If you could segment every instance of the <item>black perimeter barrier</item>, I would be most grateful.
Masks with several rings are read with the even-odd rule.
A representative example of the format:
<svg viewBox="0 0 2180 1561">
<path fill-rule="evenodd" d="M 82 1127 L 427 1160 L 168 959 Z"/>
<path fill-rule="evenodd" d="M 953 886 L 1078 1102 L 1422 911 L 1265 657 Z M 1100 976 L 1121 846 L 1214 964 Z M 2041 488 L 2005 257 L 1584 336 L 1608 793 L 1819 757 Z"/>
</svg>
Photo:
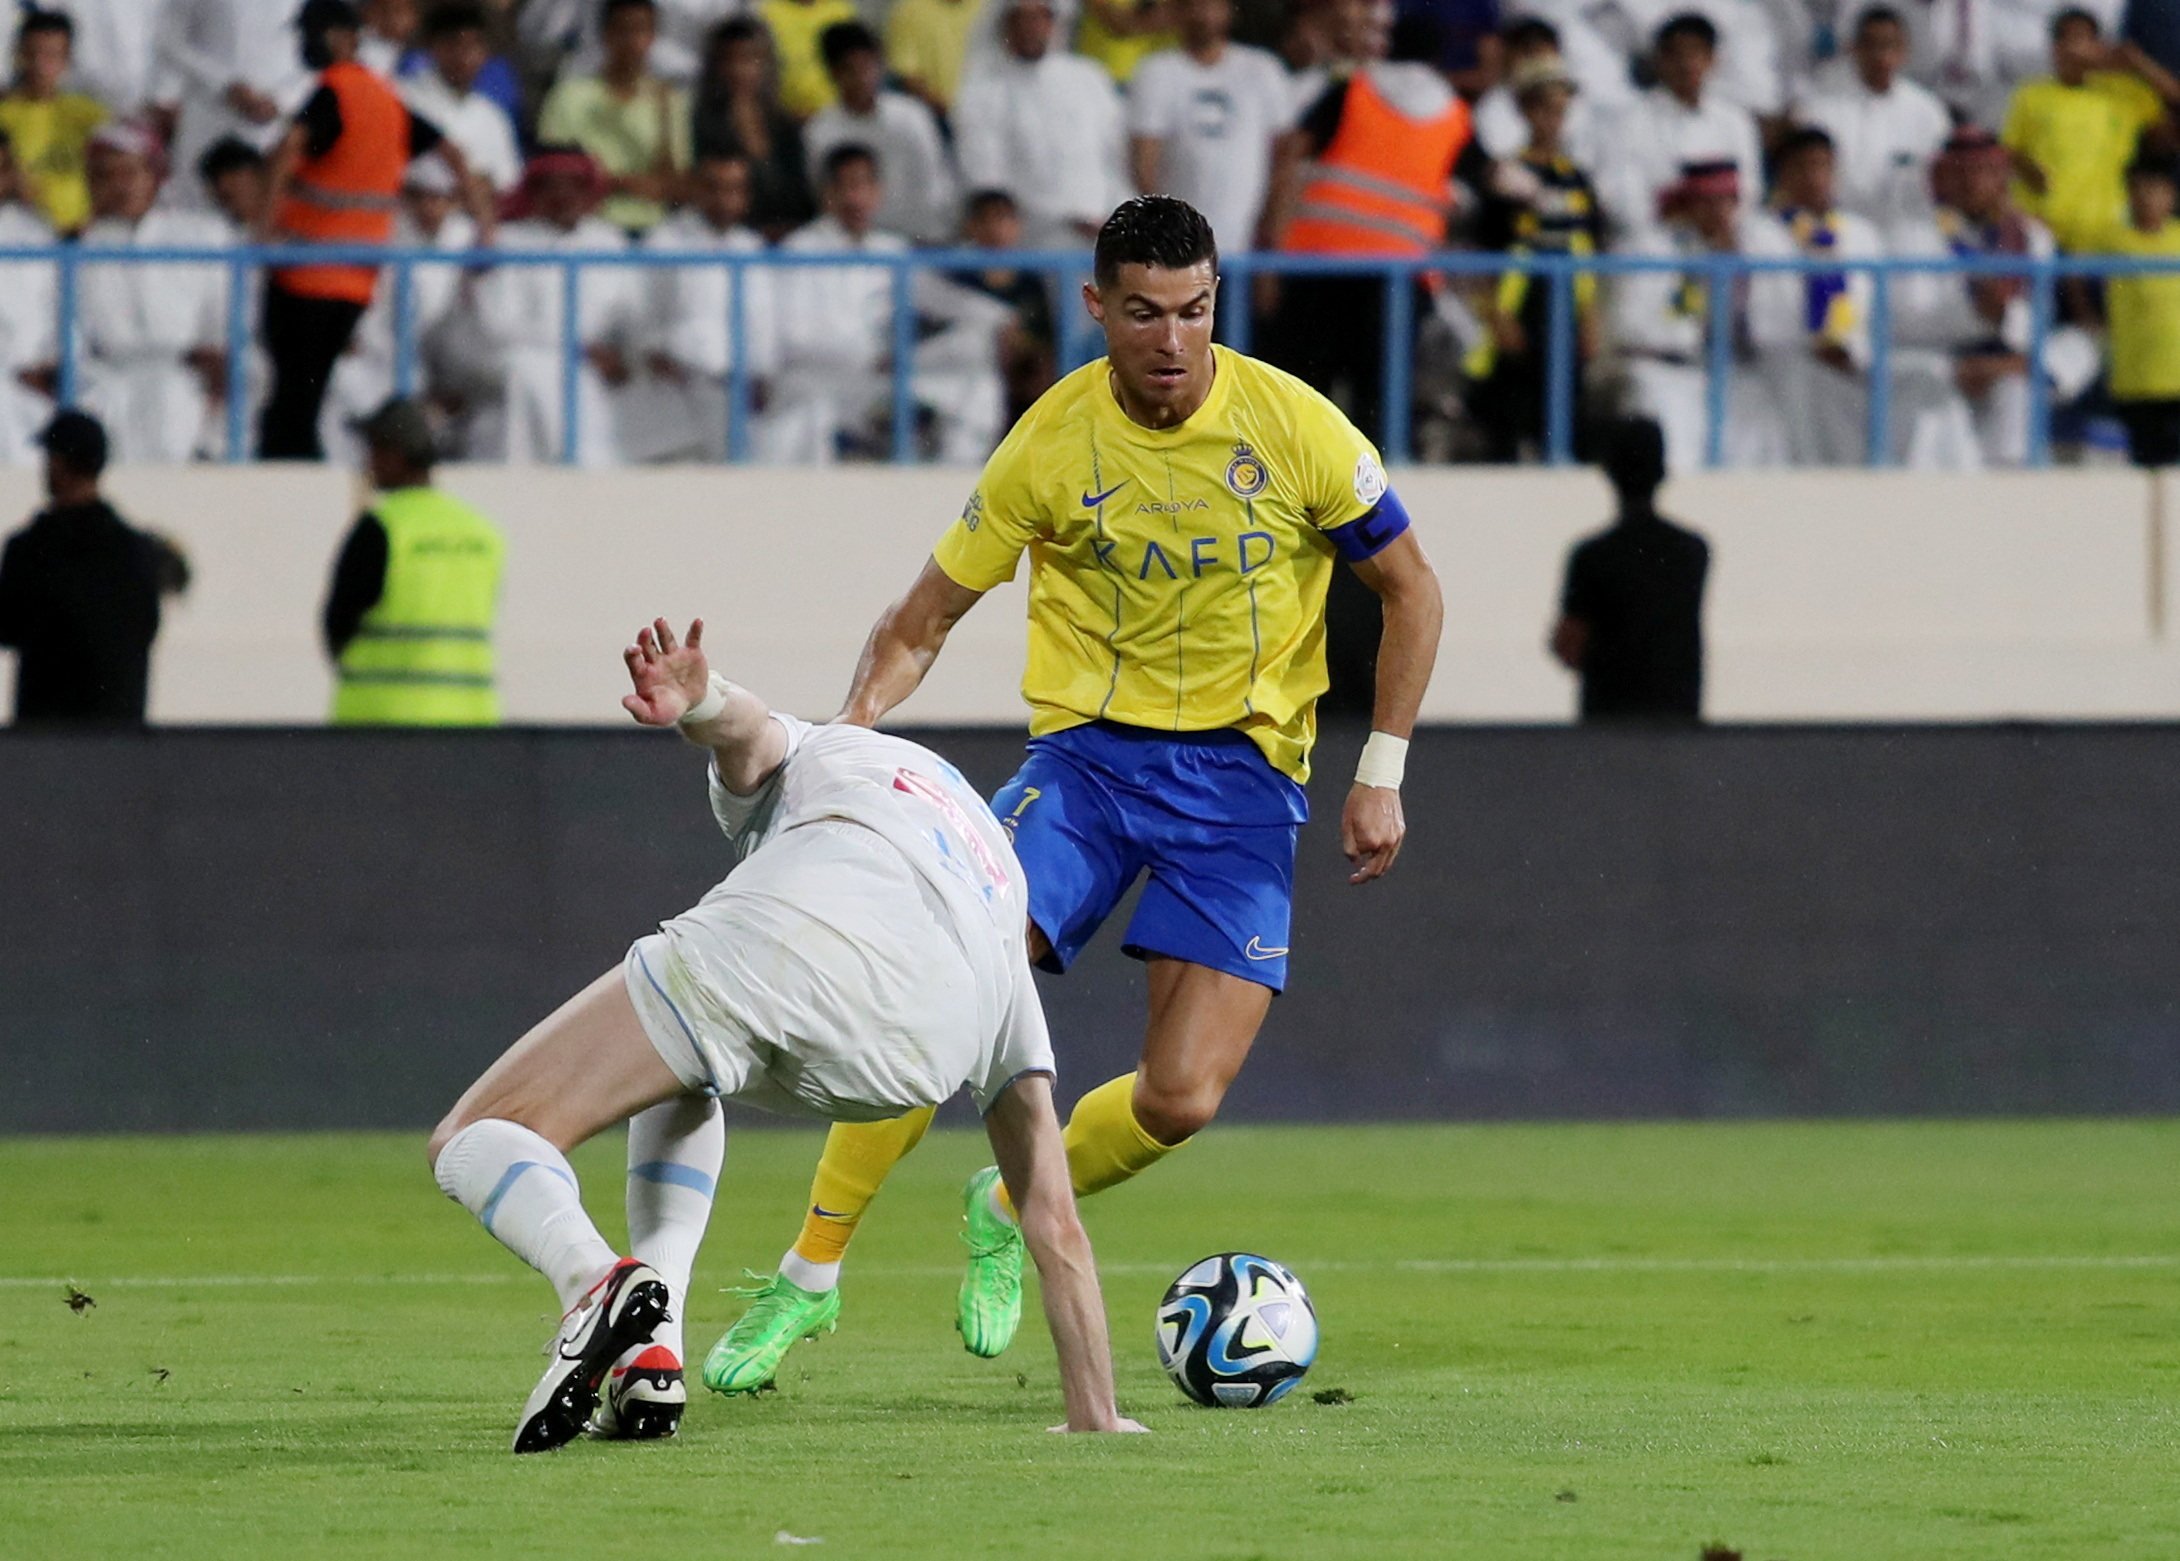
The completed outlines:
<svg viewBox="0 0 2180 1561">
<path fill-rule="evenodd" d="M 1338 850 L 1338 816 L 1361 732 L 1327 733 L 1298 866 L 1292 978 L 1228 1104 L 1234 1118 L 1339 1120 L 2180 1111 L 2180 726 L 1947 728 L 1718 728 L 1673 733 L 1447 727 L 1420 735 L 1408 767 L 1409 845 L 1388 881 L 1351 889 Z M 0 736 L 0 1132 L 426 1127 L 499 1049 L 715 881 L 726 865 L 694 750 L 657 733 L 530 730 L 463 734 L 173 730 L 131 736 Z M 1132 1065 L 1142 1026 L 1143 972 L 1120 953 L 1117 917 L 1067 977 L 1043 982 L 1068 1097 Z M 920 732 L 989 790 L 1019 761 L 1020 733 L 983 729 Z"/>
</svg>

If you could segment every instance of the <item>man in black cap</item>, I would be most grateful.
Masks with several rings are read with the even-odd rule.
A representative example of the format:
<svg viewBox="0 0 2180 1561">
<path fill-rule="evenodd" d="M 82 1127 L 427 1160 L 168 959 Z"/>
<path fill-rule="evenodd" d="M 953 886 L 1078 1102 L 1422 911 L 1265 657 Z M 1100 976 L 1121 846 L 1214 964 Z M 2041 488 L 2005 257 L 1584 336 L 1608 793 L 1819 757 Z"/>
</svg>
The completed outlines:
<svg viewBox="0 0 2180 1561">
<path fill-rule="evenodd" d="M 164 540 L 131 527 L 99 494 L 109 444 L 103 425 L 86 413 L 66 409 L 41 434 L 50 505 L 10 539 L 0 555 L 0 643 L 19 652 L 14 722 L 19 726 L 63 723 L 141 726 L 145 720 L 151 647 L 160 626 L 160 597 L 186 589 L 189 571 L 178 552 Z"/>
<path fill-rule="evenodd" d="M 435 434 L 420 403 L 395 397 L 356 425 L 366 444 L 375 499 L 350 531 L 340 555 L 323 613 L 324 642 L 337 667 L 338 682 L 332 717 L 336 724 L 493 726 L 499 719 L 492 638 L 504 552 L 503 536 L 486 517 L 431 484 L 437 454 Z"/>
<path fill-rule="evenodd" d="M 1666 472 L 1664 437 L 1657 423 L 1647 418 L 1626 418 L 1610 427 L 1605 442 L 1604 469 L 1618 496 L 1619 512 L 1615 525 L 1577 544 L 1568 560 L 1560 616 L 1551 636 L 1551 653 L 1581 679 L 1581 716 L 1584 722 L 1696 723 L 1701 719 L 1702 647 L 1701 610 L 1710 554 L 1704 538 L 1658 515 L 1654 498 Z"/>
</svg>

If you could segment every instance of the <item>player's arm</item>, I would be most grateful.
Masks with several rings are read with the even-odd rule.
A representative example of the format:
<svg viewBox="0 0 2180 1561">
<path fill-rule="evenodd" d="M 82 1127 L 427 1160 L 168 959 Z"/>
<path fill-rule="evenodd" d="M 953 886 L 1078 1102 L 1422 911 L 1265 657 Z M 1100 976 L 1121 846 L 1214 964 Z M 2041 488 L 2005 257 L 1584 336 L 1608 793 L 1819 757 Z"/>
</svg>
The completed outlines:
<svg viewBox="0 0 2180 1561">
<path fill-rule="evenodd" d="M 679 642 L 663 617 L 641 631 L 622 655 L 635 688 L 621 703 L 641 724 L 654 727 L 678 727 L 688 741 L 711 750 L 720 783 L 732 794 L 746 797 L 756 792 L 782 764 L 787 752 L 787 735 L 764 700 L 721 677 L 713 677 L 701 647 L 702 619 L 692 621 L 685 643 Z"/>
<path fill-rule="evenodd" d="M 1413 532 L 1405 530 L 1379 552 L 1351 563 L 1356 573 L 1380 598 L 1383 622 L 1377 665 L 1371 736 L 1343 811 L 1341 847 L 1355 868 L 1349 881 L 1359 884 L 1384 875 L 1398 855 L 1406 829 L 1398 791 L 1405 754 L 1435 662 L 1443 620 L 1442 594 L 1436 573 Z"/>
<path fill-rule="evenodd" d="M 1016 1208 L 1023 1239 L 1038 1270 L 1043 1304 L 1056 1347 L 1066 1414 L 1065 1432 L 1144 1431 L 1144 1426 L 1119 1414 L 1115 1399 L 1108 1327 L 1091 1245 L 1079 1219 L 1048 1075 L 1033 1073 L 1017 1078 L 1001 1093 L 984 1119 L 1003 1181 Z"/>
<path fill-rule="evenodd" d="M 862 651 L 848 698 L 836 720 L 851 725 L 872 726 L 913 693 L 929 671 L 956 623 L 980 600 L 982 593 L 957 583 L 933 560 L 928 560 L 907 593 L 882 613 Z"/>
</svg>

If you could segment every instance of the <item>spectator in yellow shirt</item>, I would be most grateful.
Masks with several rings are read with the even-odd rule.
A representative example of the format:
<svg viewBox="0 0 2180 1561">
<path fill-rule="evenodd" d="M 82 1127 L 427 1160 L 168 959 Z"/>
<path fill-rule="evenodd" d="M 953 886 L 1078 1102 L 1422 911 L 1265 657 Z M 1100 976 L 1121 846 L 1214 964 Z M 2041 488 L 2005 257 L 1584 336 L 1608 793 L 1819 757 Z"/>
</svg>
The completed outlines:
<svg viewBox="0 0 2180 1561">
<path fill-rule="evenodd" d="M 681 197 L 681 186 L 690 162 L 691 115 L 687 94 L 652 73 L 648 61 L 657 36 L 656 0 L 605 0 L 600 24 L 601 66 L 598 76 L 566 78 L 549 92 L 539 114 L 537 134 L 539 143 L 579 147 L 596 161 L 607 175 L 609 195 L 598 211 L 605 220 L 636 236 L 650 230 Z"/>
<path fill-rule="evenodd" d="M 1076 42 L 1076 51 L 1102 64 L 1118 85 L 1126 86 L 1141 61 L 1151 54 L 1179 45 L 1174 12 L 1167 0 L 1086 0 Z"/>
<path fill-rule="evenodd" d="M 2121 180 L 2143 132 L 2158 124 L 2180 97 L 2180 82 L 2133 43 L 2105 40 L 2096 17 L 2084 9 L 2061 10 L 2051 24 L 2053 75 L 2023 83 L 2012 96 L 2001 135 L 2020 181 L 2014 197 L 2022 209 L 2046 222 L 2063 248 L 2078 252 L 2118 221 L 2125 206 Z"/>
<path fill-rule="evenodd" d="M 56 231 L 66 234 L 79 230 L 89 218 L 89 200 L 85 172 L 86 151 L 91 134 L 110 117 L 105 106 L 88 96 L 60 90 L 73 56 L 73 23 L 65 13 L 34 10 L 23 21 L 17 36 L 14 80 L 0 104 L 0 126 L 13 146 L 31 204 L 38 208 Z"/>
<path fill-rule="evenodd" d="M 886 20 L 885 49 L 888 68 L 907 89 L 943 117 L 949 114 L 960 85 L 972 33 L 985 0 L 897 0 Z"/>
<path fill-rule="evenodd" d="M 2180 200 L 2180 162 L 2166 154 L 2144 154 L 2126 170 L 2127 220 L 2107 231 L 2099 247 L 2121 255 L 2163 257 L 2176 266 L 2165 273 L 2112 277 L 2106 284 L 2110 392 L 2128 432 L 2131 457 L 2142 466 L 2180 466 L 2180 221 L 2175 220 L 2176 200 Z"/>
<path fill-rule="evenodd" d="M 835 100 L 835 89 L 823 61 L 819 40 L 826 29 L 838 23 L 860 21 L 860 13 L 852 0 L 761 0 L 756 10 L 772 36 L 782 104 L 797 120 L 805 120 Z"/>
</svg>

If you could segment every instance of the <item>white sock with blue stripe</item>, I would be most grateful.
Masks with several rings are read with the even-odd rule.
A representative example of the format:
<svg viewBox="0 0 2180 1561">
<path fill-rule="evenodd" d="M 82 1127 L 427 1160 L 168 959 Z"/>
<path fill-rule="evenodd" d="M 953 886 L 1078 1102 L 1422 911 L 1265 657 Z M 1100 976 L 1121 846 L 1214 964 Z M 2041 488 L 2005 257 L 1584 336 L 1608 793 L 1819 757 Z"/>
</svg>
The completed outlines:
<svg viewBox="0 0 2180 1561">
<path fill-rule="evenodd" d="M 538 1134 L 510 1120 L 488 1119 L 470 1124 L 448 1142 L 434 1165 L 435 1179 L 445 1193 L 477 1216 L 488 1232 L 553 1283 L 564 1311 L 570 1309 L 615 1265 L 619 1256 L 600 1234 L 582 1205 L 575 1173 L 562 1153 Z"/>
<path fill-rule="evenodd" d="M 725 1148 L 724 1114 L 716 1100 L 689 1094 L 635 1114 L 629 1121 L 626 1205 L 631 1254 L 656 1269 L 667 1280 L 672 1318 L 655 1333 L 653 1340 L 683 1355 L 683 1330 L 693 1264 L 708 1223 Z"/>
</svg>

